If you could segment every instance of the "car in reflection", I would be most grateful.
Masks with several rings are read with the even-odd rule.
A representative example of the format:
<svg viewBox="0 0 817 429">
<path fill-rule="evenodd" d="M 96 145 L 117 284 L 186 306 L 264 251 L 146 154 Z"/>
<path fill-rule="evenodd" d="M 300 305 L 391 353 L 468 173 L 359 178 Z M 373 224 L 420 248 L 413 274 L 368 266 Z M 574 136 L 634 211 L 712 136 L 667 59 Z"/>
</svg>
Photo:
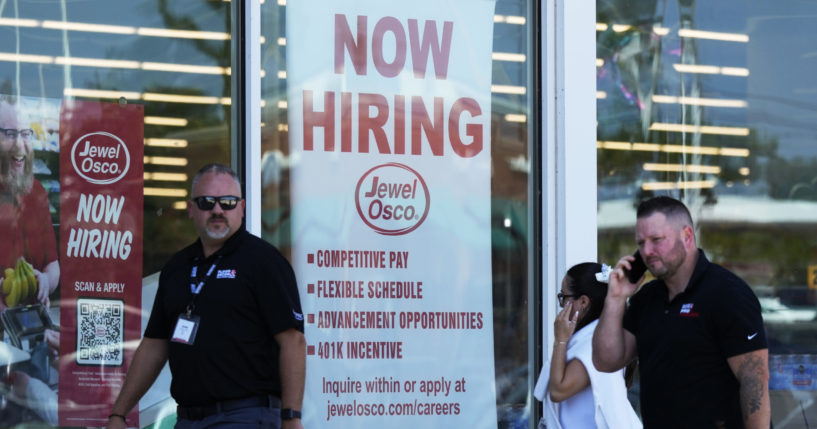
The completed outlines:
<svg viewBox="0 0 817 429">
<path fill-rule="evenodd" d="M 817 307 L 813 306 L 793 307 L 784 304 L 779 296 L 760 296 L 759 299 L 761 307 L 761 312 L 765 323 L 789 323 L 813 321 L 817 318 Z"/>
<path fill-rule="evenodd" d="M 528 386 L 528 369 L 527 364 L 523 364 L 505 373 L 501 373 L 497 376 L 496 383 L 496 392 L 498 401 L 497 408 L 498 429 L 527 429 L 530 417 L 531 403 L 531 397 Z"/>
</svg>

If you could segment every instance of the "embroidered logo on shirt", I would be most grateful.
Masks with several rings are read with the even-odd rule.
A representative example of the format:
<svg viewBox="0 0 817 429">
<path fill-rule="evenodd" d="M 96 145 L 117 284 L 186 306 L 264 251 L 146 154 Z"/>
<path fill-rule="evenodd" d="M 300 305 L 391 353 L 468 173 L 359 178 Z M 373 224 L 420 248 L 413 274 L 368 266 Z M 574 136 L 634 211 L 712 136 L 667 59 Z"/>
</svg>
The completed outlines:
<svg viewBox="0 0 817 429">
<path fill-rule="evenodd" d="M 292 312 L 294 316 L 295 319 L 299 321 L 303 321 L 303 316 L 302 314 L 297 312 L 294 310 L 292 310 Z"/>
<path fill-rule="evenodd" d="M 699 313 L 693 311 L 693 308 L 694 304 L 692 303 L 686 303 L 688 304 L 683 304 L 680 310 L 680 315 L 683 317 L 698 317 Z"/>
<path fill-rule="evenodd" d="M 236 270 L 234 269 L 226 269 L 222 270 L 218 270 L 217 273 L 216 278 L 218 279 L 227 278 L 234 279 L 236 274 Z"/>
<path fill-rule="evenodd" d="M 751 340 L 756 336 L 757 336 L 758 333 L 756 332 L 750 335 L 747 335 L 747 340 Z"/>
</svg>

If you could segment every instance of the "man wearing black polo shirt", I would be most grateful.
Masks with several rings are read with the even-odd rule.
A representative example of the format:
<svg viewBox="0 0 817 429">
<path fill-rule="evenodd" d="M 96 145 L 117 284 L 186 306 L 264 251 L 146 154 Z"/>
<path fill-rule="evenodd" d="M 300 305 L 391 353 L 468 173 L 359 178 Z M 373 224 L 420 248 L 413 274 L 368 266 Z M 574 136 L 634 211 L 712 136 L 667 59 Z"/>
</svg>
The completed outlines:
<svg viewBox="0 0 817 429">
<path fill-rule="evenodd" d="M 188 211 L 200 239 L 174 255 L 162 270 L 152 312 L 142 340 L 136 351 L 121 391 L 111 411 L 107 428 L 122 428 L 126 426 L 126 415 L 153 383 L 167 360 L 172 374 L 171 393 L 178 405 L 176 428 L 210 427 L 215 428 L 257 427 L 293 429 L 302 428 L 300 417 L 305 375 L 305 340 L 303 334 L 303 320 L 294 273 L 288 261 L 271 245 L 245 231 L 241 226 L 245 207 L 238 178 L 228 166 L 212 164 L 202 168 L 194 177 Z"/>
<path fill-rule="evenodd" d="M 649 270 L 657 278 L 638 289 L 643 277 L 633 285 L 624 273 L 636 259 L 629 255 L 619 260 L 611 276 L 604 308 L 593 339 L 593 361 L 597 369 L 610 372 L 620 369 L 637 357 L 639 361 L 642 420 L 646 429 L 684 428 L 769 428 L 771 414 L 768 387 L 768 349 L 758 300 L 748 285 L 729 271 L 709 261 L 696 243 L 691 215 L 683 203 L 670 197 L 660 196 L 642 202 L 637 210 L 636 237 L 639 251 Z"/>
</svg>

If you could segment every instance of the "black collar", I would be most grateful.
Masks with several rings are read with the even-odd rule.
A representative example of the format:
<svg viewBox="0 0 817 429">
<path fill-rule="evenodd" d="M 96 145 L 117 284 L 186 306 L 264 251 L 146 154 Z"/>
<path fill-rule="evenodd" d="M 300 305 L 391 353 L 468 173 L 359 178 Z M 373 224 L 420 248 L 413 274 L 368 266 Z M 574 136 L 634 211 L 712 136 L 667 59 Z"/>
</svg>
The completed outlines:
<svg viewBox="0 0 817 429">
<path fill-rule="evenodd" d="M 698 251 L 698 259 L 695 266 L 694 270 L 691 276 L 688 284 L 684 292 L 690 292 L 696 288 L 702 282 L 704 274 L 708 269 L 711 263 L 706 256 L 703 250 L 699 248 Z"/>
<path fill-rule="evenodd" d="M 225 256 L 235 252 L 241 244 L 248 233 L 243 226 L 232 235 L 231 235 L 223 245 L 206 259 L 209 260 L 221 256 Z M 195 243 L 195 249 L 193 257 L 194 262 L 204 259 L 204 254 L 203 247 L 200 237 Z"/>
</svg>

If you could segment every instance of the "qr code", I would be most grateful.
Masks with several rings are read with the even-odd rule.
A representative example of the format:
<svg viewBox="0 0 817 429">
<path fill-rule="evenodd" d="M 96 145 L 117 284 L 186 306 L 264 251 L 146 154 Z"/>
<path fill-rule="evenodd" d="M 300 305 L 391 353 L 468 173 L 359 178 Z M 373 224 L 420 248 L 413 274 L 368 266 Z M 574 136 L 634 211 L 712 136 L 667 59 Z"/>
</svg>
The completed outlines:
<svg viewBox="0 0 817 429">
<path fill-rule="evenodd" d="M 77 349 L 76 360 L 78 364 L 118 366 L 123 364 L 123 319 L 124 301 L 119 300 L 79 298 L 77 302 Z"/>
</svg>

